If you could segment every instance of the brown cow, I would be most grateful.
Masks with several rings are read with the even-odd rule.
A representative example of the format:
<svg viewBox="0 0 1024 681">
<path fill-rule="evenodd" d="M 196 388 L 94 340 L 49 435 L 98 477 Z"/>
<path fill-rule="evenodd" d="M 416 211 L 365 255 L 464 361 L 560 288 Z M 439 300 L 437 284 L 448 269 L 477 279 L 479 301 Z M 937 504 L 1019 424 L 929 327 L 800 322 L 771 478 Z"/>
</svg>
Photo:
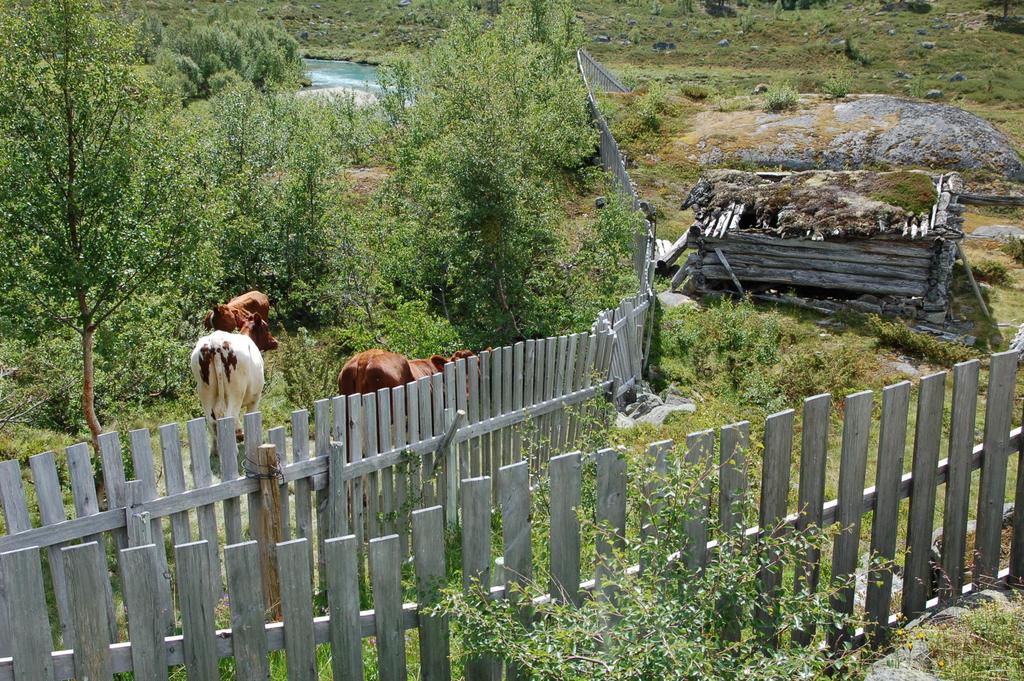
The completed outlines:
<svg viewBox="0 0 1024 681">
<path fill-rule="evenodd" d="M 439 355 L 434 355 L 426 359 L 408 359 L 403 355 L 379 349 L 360 352 L 347 361 L 338 377 L 339 394 L 346 395 L 374 393 L 381 388 L 394 388 L 443 371 L 444 365 L 450 362 L 475 356 L 470 350 L 459 350 L 449 358 Z"/>
<path fill-rule="evenodd" d="M 411 382 L 413 378 L 408 359 L 402 355 L 381 349 L 373 349 L 356 354 L 346 362 L 338 376 L 338 384 L 339 394 L 350 395 L 374 393 L 381 388 L 392 388 Z"/>
<path fill-rule="evenodd" d="M 242 323 L 239 329 L 239 333 L 249 337 L 261 352 L 277 349 L 278 345 L 278 341 L 271 335 L 268 323 L 261 314 L 257 313 Z"/>
<path fill-rule="evenodd" d="M 252 330 L 251 336 L 261 353 L 278 348 L 278 342 L 270 333 L 267 323 L 269 316 L 269 301 L 266 295 L 259 291 L 254 290 L 236 297 L 227 303 L 216 305 L 206 316 L 204 320 L 204 328 L 230 332 L 242 330 L 247 322 L 259 318 L 261 322 L 256 324 Z"/>
<path fill-rule="evenodd" d="M 255 314 L 259 314 L 265 320 L 269 320 L 269 300 L 267 296 L 258 290 L 253 290 L 231 299 L 228 303 L 215 305 L 204 319 L 204 327 L 208 330 L 212 329 L 232 332 L 241 328 L 243 323 Z"/>
</svg>

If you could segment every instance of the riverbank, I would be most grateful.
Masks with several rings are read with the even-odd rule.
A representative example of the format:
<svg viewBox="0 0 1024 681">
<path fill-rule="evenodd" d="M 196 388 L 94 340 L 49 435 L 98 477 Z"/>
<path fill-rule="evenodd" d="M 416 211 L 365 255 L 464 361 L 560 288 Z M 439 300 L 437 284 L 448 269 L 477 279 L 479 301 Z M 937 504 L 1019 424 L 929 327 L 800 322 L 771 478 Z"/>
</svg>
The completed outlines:
<svg viewBox="0 0 1024 681">
<path fill-rule="evenodd" d="M 352 97 L 356 106 L 363 106 L 375 104 L 378 98 L 376 94 L 355 88 L 340 86 L 334 87 L 310 87 L 299 90 L 296 94 L 301 97 L 312 97 L 325 98 L 329 99 L 339 97 Z"/>
</svg>

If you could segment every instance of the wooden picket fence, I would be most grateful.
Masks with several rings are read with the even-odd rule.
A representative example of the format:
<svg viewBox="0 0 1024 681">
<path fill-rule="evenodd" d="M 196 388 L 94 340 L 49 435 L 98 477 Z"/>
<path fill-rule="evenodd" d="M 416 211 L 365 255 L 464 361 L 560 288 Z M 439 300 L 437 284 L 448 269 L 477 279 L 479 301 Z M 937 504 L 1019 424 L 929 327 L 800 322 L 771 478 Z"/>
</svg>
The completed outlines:
<svg viewBox="0 0 1024 681">
<path fill-rule="evenodd" d="M 953 367 L 949 428 L 944 428 L 947 371 L 924 377 L 919 386 L 914 432 L 908 433 L 912 386 L 906 381 L 882 390 L 874 486 L 864 488 L 875 396 L 870 390 L 845 397 L 837 499 L 824 501 L 832 397 L 822 394 L 804 400 L 800 438 L 796 509 L 789 504 L 794 456 L 794 410 L 773 414 L 765 423 L 758 492 L 749 491 L 747 468 L 753 450 L 747 422 L 692 434 L 679 448 L 678 458 L 709 472 L 695 514 L 685 525 L 686 543 L 674 557 L 695 570 L 714 559 L 721 532 L 741 532 L 755 551 L 764 528 L 840 525 L 828 565 L 833 585 L 847 585 L 864 555 L 859 548 L 863 521 L 870 514 L 870 566 L 863 614 L 868 623 L 866 632 L 825 631 L 833 645 L 845 640 L 882 642 L 900 614 L 910 619 L 927 608 L 1007 579 L 1024 581 L 1024 465 L 1017 468 L 1012 546 L 1007 560 L 1002 558 L 1001 533 L 1010 457 L 1022 449 L 1021 428 L 1012 428 L 1018 355 L 1008 352 L 991 356 L 982 443 L 974 444 L 980 365 L 976 359 Z M 301 537 L 266 546 L 267 540 L 230 541 L 223 551 L 231 628 L 217 631 L 214 611 L 221 591 L 212 562 L 220 559 L 216 538 L 202 535 L 204 506 L 196 507 L 201 540 L 175 536 L 173 583 L 169 580 L 161 543 L 121 546 L 118 563 L 130 641 L 117 642 L 118 621 L 101 595 L 111 591 L 102 539 L 45 547 L 50 568 L 61 565 L 71 629 L 76 633 L 74 649 L 56 649 L 47 611 L 40 545 L 0 552 L 0 581 L 12 619 L 9 656 L 0 660 L 0 680 L 109 679 L 115 672 L 134 671 L 137 678 L 164 679 L 170 666 L 184 665 L 189 679 L 218 679 L 218 659 L 234 657 L 237 679 L 267 678 L 268 651 L 284 649 L 289 679 L 316 679 L 315 645 L 330 644 L 334 679 L 363 679 L 363 638 L 374 637 L 380 680 L 405 680 L 408 669 L 405 631 L 418 628 L 421 678 L 450 679 L 449 640 L 446 621 L 420 612 L 437 597 L 433 587 L 444 578 L 446 508 L 438 504 L 411 513 L 412 554 L 419 603 L 402 603 L 401 571 L 405 553 L 398 533 L 375 537 L 367 544 L 343 529 L 322 544 L 328 614 L 313 616 L 313 537 Z M 461 525 L 462 584 L 479 581 L 500 599 L 512 582 L 528 583 L 534 573 L 530 526 L 531 494 L 541 473 L 526 459 L 496 468 L 493 474 L 459 479 L 457 522 Z M 580 517 L 594 518 L 626 536 L 627 467 L 621 452 L 605 448 L 593 455 L 596 497 L 593 507 L 581 507 L 583 458 L 578 451 L 546 460 L 550 510 L 550 593 L 539 598 L 564 598 L 576 602 L 597 588 L 595 567 L 581 565 Z M 266 621 L 266 558 L 276 561 L 281 621 Z M 257 507 L 275 496 L 278 480 L 240 480 L 236 483 Z M 936 565 L 930 560 L 937 490 L 945 486 L 942 552 Z M 491 512 L 496 487 L 503 549 L 501 574 L 493 576 Z M 796 571 L 800 590 L 817 591 L 821 556 L 813 553 Z M 658 442 L 650 446 L 643 475 L 666 470 L 673 442 Z M 758 526 L 746 528 L 736 513 L 736 500 L 749 493 L 757 498 Z M 785 565 L 762 573 L 761 590 L 767 599 L 781 588 Z M 368 568 L 374 610 L 359 611 L 359 574 Z M 899 613 L 893 612 L 892 563 L 902 558 L 903 585 Z M 837 612 L 854 612 L 853 589 L 840 589 L 831 603 Z M 976 487 L 976 526 L 970 558 L 967 526 L 972 486 Z M 128 531 L 145 539 L 152 516 L 136 513 Z M 492 678 L 488 661 L 467 665 L 467 679 Z M 905 546 L 897 546 L 900 503 L 908 502 Z M 343 464 L 340 479 L 355 481 L 365 470 L 361 462 Z M 240 499 L 202 496 L 203 488 L 189 492 L 204 501 L 239 504 Z M 596 543 L 597 564 L 606 565 L 611 545 Z M 794 641 L 807 644 L 813 632 L 797 632 Z M 46 470 L 46 457 L 32 461 L 36 471 Z M 911 449 L 910 472 L 904 473 L 904 454 Z M 649 498 L 627 500 L 645 509 Z M 195 421 L 193 437 L 200 440 L 201 422 Z M 178 608 L 165 595 L 172 585 Z M 948 456 L 940 461 L 944 433 Z"/>
</svg>

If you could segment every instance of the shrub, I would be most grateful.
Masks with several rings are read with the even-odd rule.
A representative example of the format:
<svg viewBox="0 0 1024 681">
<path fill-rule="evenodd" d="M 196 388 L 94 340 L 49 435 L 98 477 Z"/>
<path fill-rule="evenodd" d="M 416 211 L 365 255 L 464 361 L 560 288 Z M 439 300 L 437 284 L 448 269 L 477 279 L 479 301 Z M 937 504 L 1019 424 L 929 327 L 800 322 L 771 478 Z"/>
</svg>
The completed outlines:
<svg viewBox="0 0 1024 681">
<path fill-rule="evenodd" d="M 634 97 L 625 109 L 621 118 L 614 125 L 616 138 L 623 144 L 637 144 L 644 147 L 649 147 L 654 144 L 662 123 L 662 115 L 667 109 L 664 90 L 658 83 L 650 83 L 646 92 Z"/>
<path fill-rule="evenodd" d="M 845 41 L 844 53 L 847 58 L 848 59 L 862 66 L 867 66 L 871 64 L 871 59 L 866 55 L 860 51 L 853 39 L 848 37 Z"/>
<path fill-rule="evenodd" d="M 1020 265 L 1024 265 L 1024 239 L 1018 238 L 1011 238 L 1001 245 L 1000 249 Z"/>
<path fill-rule="evenodd" d="M 1011 284 L 1012 278 L 1006 265 L 999 261 L 991 259 L 980 259 L 971 264 L 971 268 L 974 275 L 978 280 L 997 286 L 1007 286 Z"/>
<path fill-rule="evenodd" d="M 764 97 L 764 110 L 770 112 L 778 112 L 795 109 L 799 101 L 799 96 L 795 89 L 788 83 L 777 83 L 770 86 Z"/>
<path fill-rule="evenodd" d="M 946 367 L 972 358 L 975 353 L 965 346 L 946 342 L 927 334 L 913 331 L 901 322 L 884 319 L 876 315 L 869 315 L 868 326 L 877 337 L 879 344 L 935 364 Z"/>
<path fill-rule="evenodd" d="M 260 90 L 297 85 L 303 74 L 303 69 L 298 44 L 281 26 L 263 20 L 252 14 L 239 12 L 231 13 L 218 11 L 213 13 L 207 23 L 188 23 L 162 39 L 162 43 L 176 55 L 175 63 L 192 84 L 194 91 L 201 96 L 207 96 L 223 88 L 231 81 L 240 79 L 250 82 Z"/>
<path fill-rule="evenodd" d="M 655 510 L 644 518 L 644 533 L 631 526 L 623 542 L 607 525 L 598 525 L 581 513 L 582 536 L 621 546 L 603 565 L 602 588 L 611 598 L 585 598 L 579 606 L 555 598 L 537 603 L 525 618 L 519 602 L 550 590 L 545 573 L 516 591 L 516 599 L 493 600 L 480 588 L 446 591 L 436 612 L 449 616 L 463 656 L 490 656 L 523 669 L 523 677 L 541 681 L 576 681 L 598 678 L 608 681 L 634 681 L 644 679 L 748 679 L 754 681 L 799 678 L 824 678 L 828 668 L 844 679 L 848 660 L 790 642 L 787 635 L 776 649 L 757 628 L 756 611 L 770 612 L 771 625 L 781 630 L 844 627 L 852 622 L 829 611 L 829 588 L 813 593 L 795 591 L 792 579 L 785 579 L 767 605 L 759 587 L 763 573 L 805 558 L 808 552 L 825 546 L 828 536 L 822 529 L 768 533 L 745 543 L 738 533 L 721 533 L 716 559 L 698 572 L 669 556 L 687 543 L 685 529 L 696 510 L 695 500 L 708 493 L 702 475 L 671 452 L 667 475 L 659 476 L 650 468 L 635 466 L 629 481 L 629 498 Z M 749 497 L 735 505 L 742 518 L 756 518 L 756 509 Z M 534 536 L 547 537 L 547 518 L 533 517 Z M 658 493 L 643 498 L 641 487 L 659 477 Z M 631 564 L 644 564 L 644 570 L 631 574 L 626 571 Z M 724 633 L 731 629 L 745 634 L 734 641 Z"/>
<path fill-rule="evenodd" d="M 840 99 L 848 95 L 852 86 L 851 78 L 841 73 L 836 73 L 829 76 L 825 81 L 822 87 L 825 93 L 830 97 L 836 99 Z"/>
</svg>

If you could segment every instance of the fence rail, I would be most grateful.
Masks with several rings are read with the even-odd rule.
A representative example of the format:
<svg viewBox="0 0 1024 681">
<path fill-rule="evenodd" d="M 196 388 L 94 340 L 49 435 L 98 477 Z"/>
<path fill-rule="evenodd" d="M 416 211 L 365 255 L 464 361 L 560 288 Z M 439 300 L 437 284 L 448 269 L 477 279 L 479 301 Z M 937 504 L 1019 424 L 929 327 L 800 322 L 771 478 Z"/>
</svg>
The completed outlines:
<svg viewBox="0 0 1024 681">
<path fill-rule="evenodd" d="M 684 461 L 710 472 L 685 528 L 687 542 L 671 557 L 695 572 L 715 559 L 718 545 L 729 533 L 741 533 L 752 551 L 768 550 L 759 541 L 767 528 L 840 525 L 830 553 L 810 555 L 799 565 L 768 570 L 761 577 L 762 596 L 768 603 L 779 589 L 817 590 L 820 563 L 827 561 L 832 588 L 847 585 L 861 563 L 861 524 L 871 522 L 869 555 L 902 564 L 904 585 L 898 614 L 893 608 L 892 563 L 872 567 L 865 604 L 866 630 L 821 632 L 834 646 L 846 641 L 883 642 L 899 615 L 912 618 L 924 609 L 1002 580 L 1024 580 L 1024 537 L 1015 532 L 1008 561 L 1002 557 L 1000 537 L 1010 458 L 1022 449 L 1021 427 L 1011 428 L 1017 362 L 1015 352 L 991 356 L 982 443 L 973 442 L 980 364 L 976 359 L 953 367 L 949 427 L 943 427 L 947 371 L 924 377 L 917 395 L 915 428 L 910 431 L 911 390 L 907 381 L 882 390 L 880 418 L 873 425 L 875 394 L 863 391 L 844 398 L 841 448 L 829 453 L 831 396 L 820 395 L 804 400 L 799 445 L 794 447 L 795 410 L 785 410 L 766 419 L 763 443 L 752 442 L 747 422 L 691 434 L 684 443 L 658 442 L 647 448 L 647 465 L 636 473 L 644 484 L 673 461 Z M 129 641 L 116 641 L 117 622 L 99 594 L 110 591 L 102 541 L 60 546 L 58 554 L 76 638 L 74 651 L 56 649 L 46 605 L 41 547 L 0 552 L 0 578 L 17 626 L 11 628 L 10 649 L 0 661 L 0 681 L 81 678 L 110 679 L 113 673 L 131 671 L 146 679 L 166 678 L 169 666 L 184 665 L 189 678 L 217 678 L 217 660 L 233 656 L 240 678 L 266 678 L 269 650 L 284 650 L 290 680 L 314 678 L 315 645 L 330 644 L 335 678 L 362 678 L 363 639 L 374 637 L 381 679 L 406 679 L 408 660 L 404 631 L 418 629 L 422 678 L 450 679 L 447 622 L 424 614 L 437 595 L 430 587 L 445 575 L 444 535 L 448 512 L 439 504 L 411 513 L 412 557 L 419 602 L 401 602 L 402 539 L 397 533 L 376 537 L 366 544 L 344 531 L 324 542 L 328 615 L 313 617 L 314 538 L 304 537 L 276 542 L 282 622 L 265 620 L 260 541 L 234 542 L 222 551 L 232 628 L 217 630 L 213 611 L 222 590 L 211 581 L 218 552 L 209 539 L 174 541 L 176 609 L 163 595 L 162 544 L 148 543 L 118 549 Z M 536 601 L 559 598 L 577 602 L 598 588 L 612 546 L 597 541 L 593 565 L 582 564 L 581 519 L 607 520 L 624 537 L 628 504 L 646 510 L 659 489 L 649 485 L 644 497 L 629 497 L 623 453 L 605 448 L 586 458 L 576 451 L 546 461 L 551 523 L 548 571 L 553 580 L 547 593 L 532 593 Z M 532 483 L 541 473 L 526 459 L 496 468 L 494 475 L 460 478 L 457 509 L 461 529 L 462 578 L 477 577 L 495 598 L 503 598 L 511 581 L 527 581 L 534 567 L 527 544 L 514 539 L 529 536 Z M 746 528 L 734 502 L 748 493 L 749 452 L 762 449 L 757 525 Z M 825 461 L 838 453 L 840 466 L 837 498 L 825 502 Z M 967 556 L 967 519 L 972 487 L 977 490 L 975 549 Z M 865 486 L 870 433 L 879 432 L 875 485 Z M 1014 522 L 1024 519 L 1024 468 L 1018 459 Z M 374 610 L 359 611 L 360 571 L 368 571 Z M 495 572 L 491 526 L 502 532 L 504 571 Z M 855 610 L 853 592 L 839 589 L 832 608 L 847 615 Z M 935 525 L 945 528 L 940 557 L 928 558 Z M 590 474 L 599 493 L 590 504 L 581 502 L 580 491 Z M 792 507 L 790 474 L 796 455 L 798 501 Z M 493 488 L 500 489 L 497 524 L 490 522 Z M 936 519 L 936 490 L 944 486 L 944 512 Z M 815 641 L 813 632 L 796 633 L 793 642 Z M 791 567 L 800 587 L 781 583 Z M 898 545 L 900 517 L 906 517 L 904 544 Z M 253 501 L 258 505 L 270 498 L 269 485 Z M 904 451 L 910 451 L 910 472 L 904 473 Z M 938 460 L 945 439 L 948 457 Z M 770 618 L 760 631 L 772 634 Z"/>
</svg>

